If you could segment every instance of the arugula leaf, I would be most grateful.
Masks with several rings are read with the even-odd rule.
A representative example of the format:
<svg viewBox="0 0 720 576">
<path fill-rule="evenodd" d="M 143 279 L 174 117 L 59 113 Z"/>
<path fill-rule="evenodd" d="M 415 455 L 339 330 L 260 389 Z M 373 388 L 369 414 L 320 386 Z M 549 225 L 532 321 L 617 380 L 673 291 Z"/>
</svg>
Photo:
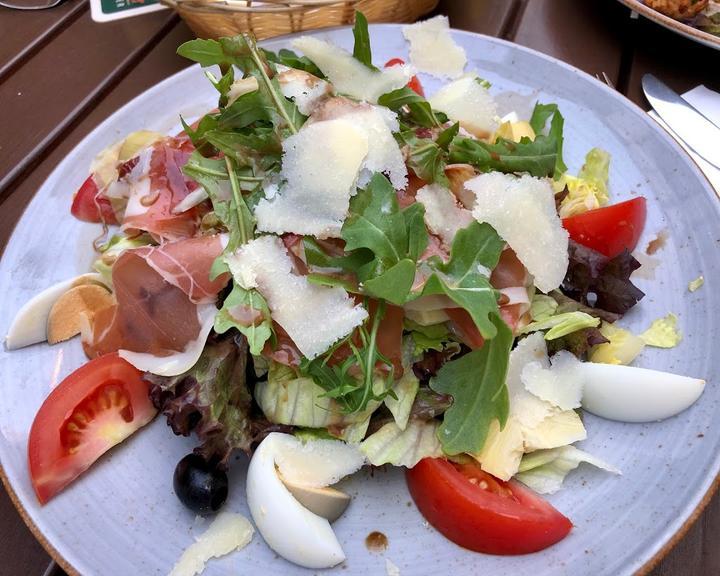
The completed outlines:
<svg viewBox="0 0 720 576">
<path fill-rule="evenodd" d="M 349 335 L 335 344 L 324 354 L 310 361 L 305 358 L 301 360 L 300 369 L 302 374 L 310 376 L 316 384 L 325 390 L 324 396 L 334 399 L 339 403 L 345 413 L 356 413 L 365 411 L 371 401 L 382 401 L 386 396 L 394 394 L 383 378 L 376 376 L 376 366 L 379 361 L 389 369 L 388 382 L 393 382 L 393 372 L 392 363 L 379 352 L 377 345 L 377 333 L 385 311 L 385 302 L 380 301 L 375 312 L 369 321 L 371 325 L 369 330 L 363 325 L 355 331 L 360 340 L 359 347 L 354 340 L 354 334 Z M 351 353 L 344 361 L 330 365 L 329 360 L 334 358 L 336 350 L 343 346 L 349 346 Z M 360 378 L 355 377 L 358 368 L 360 373 Z"/>
<path fill-rule="evenodd" d="M 438 183 L 449 188 L 449 183 L 444 171 L 447 161 L 447 155 L 445 151 L 438 143 L 429 138 L 418 138 L 413 130 L 406 130 L 397 135 L 396 138 L 401 146 L 404 145 L 408 147 L 407 164 L 419 178 L 429 183 Z"/>
<path fill-rule="evenodd" d="M 372 57 L 370 40 L 368 28 L 368 23 L 366 18 L 362 12 L 356 10 L 355 15 L 355 21 L 353 29 L 354 42 L 353 57 L 372 70 L 378 70 L 372 63 Z"/>
<path fill-rule="evenodd" d="M 443 263 L 438 259 L 429 261 L 429 268 L 432 272 L 418 296 L 445 294 L 469 313 L 484 338 L 488 339 L 496 337 L 496 323 L 491 319 L 498 311 L 496 290 L 490 284 L 488 271 L 496 267 L 505 243 L 490 225 L 474 221 L 467 227 L 459 231 L 456 235 L 451 248 L 451 257 L 449 262 Z"/>
<path fill-rule="evenodd" d="M 226 55 L 220 43 L 216 40 L 204 39 L 194 39 L 184 43 L 177 48 L 176 53 L 183 57 L 198 63 L 203 67 L 215 65 L 229 65 L 233 63 Z"/>
<path fill-rule="evenodd" d="M 367 294 L 382 298 L 400 306 L 405 302 L 415 277 L 415 262 L 427 245 L 428 238 L 423 219 L 424 208 L 418 204 L 401 211 L 399 207 L 395 190 L 385 176 L 375 173 L 365 190 L 360 191 L 350 202 L 350 214 L 342 228 L 342 236 L 346 243 L 345 250 L 349 252 L 365 249 L 372 253 L 374 259 L 367 261 L 366 252 L 361 254 L 361 265 L 354 268 Z M 348 260 L 339 263 L 348 268 Z"/>
<path fill-rule="evenodd" d="M 536 134 L 542 134 L 548 119 L 552 117 L 551 123 L 548 135 L 555 142 L 557 155 L 554 170 L 554 178 L 558 179 L 567 169 L 562 156 L 564 119 L 559 110 L 557 104 L 543 104 L 538 102 L 535 106 L 530 120 L 530 124 Z"/>
<path fill-rule="evenodd" d="M 506 139 L 500 138 L 493 144 L 469 138 L 461 137 L 454 138 L 449 147 L 450 157 L 450 162 L 471 164 L 483 172 L 498 171 L 507 173 L 526 172 L 534 176 L 541 177 L 553 175 L 557 161 L 557 145 L 554 138 L 540 135 L 533 141 L 525 137 L 518 143 Z"/>
<path fill-rule="evenodd" d="M 308 57 L 297 55 L 294 51 L 287 49 L 282 49 L 277 53 L 264 49 L 260 49 L 267 60 L 276 64 L 281 64 L 296 69 L 308 72 L 321 79 L 327 78 L 318 67 Z"/>
<path fill-rule="evenodd" d="M 410 120 L 423 127 L 437 127 L 442 125 L 433 111 L 429 102 L 410 88 L 406 86 L 380 96 L 378 100 L 378 104 L 386 107 L 396 112 L 402 112 L 406 106 L 408 111 L 407 119 Z"/>
<path fill-rule="evenodd" d="M 187 42 L 178 49 L 178 53 L 205 66 L 217 64 L 222 68 L 233 65 L 243 71 L 245 77 L 252 75 L 258 80 L 258 90 L 249 94 L 256 94 L 262 104 L 256 99 L 252 100 L 253 105 L 260 107 L 261 111 L 256 113 L 267 115 L 271 110 L 272 122 L 281 133 L 286 130 L 293 134 L 297 132 L 304 122 L 305 117 L 299 113 L 295 104 L 283 96 L 276 78 L 274 69 L 257 46 L 251 34 L 241 34 L 230 38 L 222 38 L 218 40 L 195 40 Z"/>
<path fill-rule="evenodd" d="M 497 418 L 502 429 L 506 423 L 509 412 L 509 402 L 508 391 L 505 383 L 511 346 L 513 341 L 512 332 L 498 314 L 492 314 L 492 320 L 497 334 L 482 347 L 444 365 L 430 382 L 431 389 L 439 393 L 452 395 L 454 404 L 446 411 L 437 435 L 446 454 L 477 453 L 483 448 L 491 422 Z"/>
<path fill-rule="evenodd" d="M 441 148 L 447 151 L 452 140 L 458 135 L 460 126 L 459 122 L 455 122 L 455 123 L 441 132 L 436 139 L 436 144 Z"/>
<path fill-rule="evenodd" d="M 255 290 L 247 290 L 235 283 L 232 290 L 223 303 L 222 307 L 216 315 L 214 323 L 214 330 L 219 334 L 225 333 L 232 328 L 236 328 L 246 337 L 251 354 L 260 355 L 267 340 L 271 338 L 273 334 L 270 310 L 264 298 Z"/>
</svg>

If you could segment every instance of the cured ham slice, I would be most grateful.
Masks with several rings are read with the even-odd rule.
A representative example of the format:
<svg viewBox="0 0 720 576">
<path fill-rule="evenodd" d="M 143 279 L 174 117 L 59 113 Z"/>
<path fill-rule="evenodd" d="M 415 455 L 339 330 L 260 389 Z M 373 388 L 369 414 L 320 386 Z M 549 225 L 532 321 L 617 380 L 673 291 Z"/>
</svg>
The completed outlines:
<svg viewBox="0 0 720 576">
<path fill-rule="evenodd" d="M 145 247 L 123 252 L 113 266 L 112 277 L 117 304 L 96 314 L 89 329 L 82 339 L 87 356 L 94 357 L 121 349 L 161 356 L 185 351 L 189 344 L 198 338 L 201 328 L 199 307 L 213 301 L 228 279 L 226 275 L 213 281 L 209 281 L 209 272 L 214 260 L 223 250 L 226 241 L 221 234 L 170 243 L 157 247 Z"/>
<path fill-rule="evenodd" d="M 197 231 L 199 223 L 199 211 L 197 207 L 178 214 L 172 210 L 198 187 L 197 183 L 184 175 L 182 169 L 193 150 L 193 146 L 187 138 L 182 135 L 157 142 L 151 148 L 147 170 L 143 170 L 145 163 L 140 162 L 127 176 L 131 188 L 125 213 L 122 223 L 123 229 L 142 230 L 148 232 L 158 239 L 173 240 L 192 237 Z"/>
<path fill-rule="evenodd" d="M 227 245 L 227 235 L 215 235 L 188 239 L 183 241 L 171 242 L 158 246 L 150 246 L 137 249 L 135 253 L 145 259 L 148 265 L 167 282 L 181 289 L 195 303 L 203 303 L 214 302 L 218 294 L 225 286 L 229 279 L 228 275 L 224 274 L 211 281 L 209 277 L 211 267 L 215 259 Z"/>
<path fill-rule="evenodd" d="M 529 323 L 529 317 L 530 301 L 528 295 L 528 287 L 532 285 L 532 279 L 524 265 L 520 261 L 514 251 L 507 246 L 502 253 L 499 261 L 490 278 L 491 284 L 503 294 L 500 301 L 500 312 L 504 321 L 516 332 Z"/>
</svg>

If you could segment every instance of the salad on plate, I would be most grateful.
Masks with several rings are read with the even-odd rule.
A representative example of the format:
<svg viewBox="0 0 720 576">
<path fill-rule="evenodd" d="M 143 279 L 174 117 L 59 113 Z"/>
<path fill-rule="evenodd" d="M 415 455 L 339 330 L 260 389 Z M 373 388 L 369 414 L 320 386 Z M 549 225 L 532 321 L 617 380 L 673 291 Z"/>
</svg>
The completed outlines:
<svg viewBox="0 0 720 576">
<path fill-rule="evenodd" d="M 309 568 L 331 568 L 346 558 L 330 523 L 352 510 L 351 496 L 332 486 L 365 466 L 405 467 L 409 493 L 428 523 L 459 546 L 488 554 L 526 554 L 544 549 L 568 536 L 573 523 L 541 497 L 559 490 L 566 476 L 583 463 L 619 475 L 617 467 L 575 445 L 588 437 L 581 411 L 624 422 L 648 422 L 671 417 L 692 405 L 703 392 L 704 380 L 631 366 L 646 346 L 673 348 L 682 338 L 673 313 L 657 320 L 641 335 L 622 328 L 622 317 L 644 298 L 630 276 L 641 264 L 633 255 L 646 221 L 645 197 L 612 203 L 608 182 L 610 157 L 601 147 L 588 150 L 583 168 L 571 175 L 563 160 L 563 116 L 555 103 L 537 102 L 528 118 L 516 112 L 500 117 L 491 84 L 469 67 L 464 49 L 454 41 L 445 16 L 403 27 L 411 61 L 373 62 L 366 19 L 357 12 L 352 54 L 319 38 L 303 35 L 275 54 L 258 46 L 250 35 L 186 42 L 177 52 L 200 65 L 218 93 L 218 106 L 198 119 L 183 119 L 180 134 L 136 131 L 98 154 L 69 208 L 76 218 L 102 225 L 93 271 L 48 288 L 19 310 L 5 343 L 11 349 L 47 341 L 51 346 L 79 335 L 88 361 L 54 388 L 36 415 L 28 439 L 29 474 L 40 504 L 55 497 L 105 453 L 161 414 L 175 434 L 197 437 L 198 447 L 176 465 L 173 482 L 179 503 L 204 516 L 220 511 L 206 533 L 182 555 L 172 574 L 198 574 L 208 559 L 248 545 L 256 528 L 270 548 L 287 560 Z M 226 473 L 235 452 L 248 454 L 246 498 L 252 521 L 222 508 L 231 486 Z M 426 96 L 417 73 L 443 78 L 443 87 Z"/>
</svg>

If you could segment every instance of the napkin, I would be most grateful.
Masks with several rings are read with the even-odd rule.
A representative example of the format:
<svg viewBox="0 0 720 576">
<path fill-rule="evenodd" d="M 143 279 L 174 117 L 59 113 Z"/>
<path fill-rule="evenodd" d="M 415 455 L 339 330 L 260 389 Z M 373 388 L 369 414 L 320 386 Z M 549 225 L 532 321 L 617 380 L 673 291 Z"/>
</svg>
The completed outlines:
<svg viewBox="0 0 720 576">
<path fill-rule="evenodd" d="M 714 124 L 720 128 L 720 93 L 711 90 L 701 85 L 681 95 L 684 100 L 685 100 Z M 720 170 L 715 167 L 691 150 L 652 109 L 649 113 L 670 135 L 674 137 L 683 148 L 699 166 L 715 189 L 716 193 L 720 196 Z"/>
</svg>

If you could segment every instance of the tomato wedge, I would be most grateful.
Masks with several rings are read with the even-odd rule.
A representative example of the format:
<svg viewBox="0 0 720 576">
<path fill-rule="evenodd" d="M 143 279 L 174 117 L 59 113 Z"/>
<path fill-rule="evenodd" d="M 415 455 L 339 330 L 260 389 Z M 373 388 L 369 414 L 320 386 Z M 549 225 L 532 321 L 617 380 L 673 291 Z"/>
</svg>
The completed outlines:
<svg viewBox="0 0 720 576">
<path fill-rule="evenodd" d="M 593 210 L 563 219 L 563 225 L 568 232 L 572 240 L 599 252 L 608 257 L 612 258 L 620 254 L 625 250 L 632 251 L 636 246 L 645 224 L 646 216 L 646 201 L 644 197 L 638 197 L 631 200 Z"/>
<path fill-rule="evenodd" d="M 423 88 L 417 76 L 413 76 L 408 83 L 407 86 L 421 96 L 425 97 Z M 397 65 L 401 65 L 405 63 L 403 59 L 399 58 L 393 58 L 385 63 L 385 68 Z"/>
<path fill-rule="evenodd" d="M 49 395 L 36 415 L 31 428 L 28 443 L 28 456 L 31 480 L 39 501 L 44 504 L 93 464 L 101 455 L 152 420 L 157 413 L 148 396 L 148 385 L 141 379 L 142 373 L 116 354 L 109 354 L 92 360 L 65 378 Z"/>
<path fill-rule="evenodd" d="M 99 190 L 92 174 L 85 181 L 75 194 L 71 208 L 72 215 L 83 221 L 96 223 L 103 222 L 110 224 L 118 224 L 117 220 L 111 204 L 109 200 L 103 196 L 99 196 Z"/>
<path fill-rule="evenodd" d="M 406 477 L 410 492 L 420 511 L 429 523 L 449 539 L 462 547 L 479 552 L 502 555 L 513 555 L 531 553 L 544 549 L 561 540 L 571 531 L 572 524 L 569 520 L 544 500 L 516 482 L 503 482 L 484 472 L 475 464 L 455 464 L 442 459 L 425 458 L 407 472 Z"/>
</svg>

